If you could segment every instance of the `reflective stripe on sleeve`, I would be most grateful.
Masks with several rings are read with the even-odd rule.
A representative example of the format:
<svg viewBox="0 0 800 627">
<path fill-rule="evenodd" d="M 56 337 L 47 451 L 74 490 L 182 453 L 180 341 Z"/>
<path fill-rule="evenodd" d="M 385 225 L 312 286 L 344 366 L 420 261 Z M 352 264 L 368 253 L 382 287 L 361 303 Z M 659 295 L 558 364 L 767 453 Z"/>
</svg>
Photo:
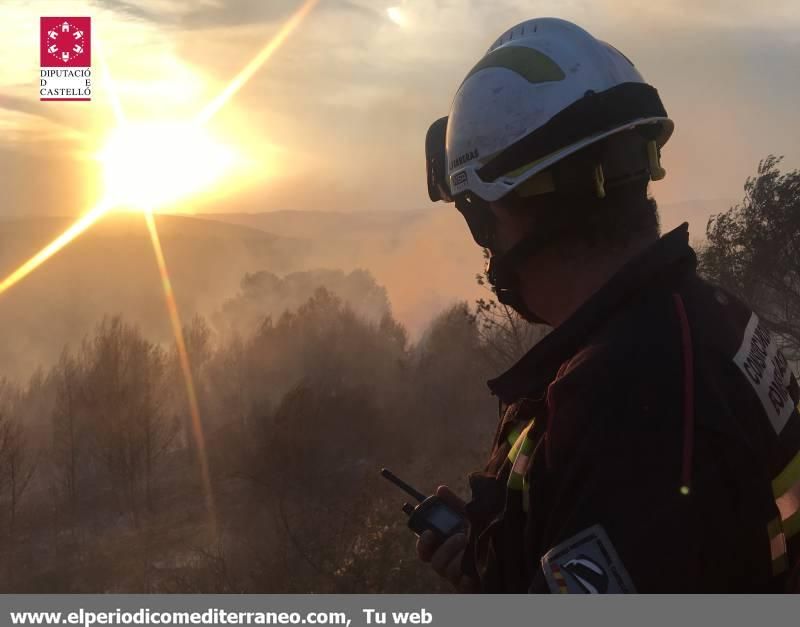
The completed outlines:
<svg viewBox="0 0 800 627">
<path fill-rule="evenodd" d="M 527 425 L 523 428 L 518 426 L 513 429 L 507 438 L 508 443 L 512 445 L 507 457 L 513 464 L 516 458 L 520 448 L 525 440 L 525 437 L 529 431 L 533 426 L 535 419 L 531 419 Z"/>
<path fill-rule="evenodd" d="M 800 480 L 800 451 L 799 451 L 772 482 L 773 492 L 777 499 L 791 488 L 795 484 Z"/>
<path fill-rule="evenodd" d="M 509 434 L 507 437 L 507 441 L 511 448 L 508 455 L 509 460 L 513 461 L 512 451 L 514 451 L 514 447 L 523 429 L 518 426 L 516 426 Z"/>
<path fill-rule="evenodd" d="M 778 575 L 788 569 L 788 563 L 786 543 L 786 539 L 780 518 L 777 518 L 768 524 L 768 533 L 770 541 L 770 546 L 772 562 L 772 569 L 773 575 Z"/>
<path fill-rule="evenodd" d="M 800 512 L 797 512 L 785 520 L 784 520 L 782 524 L 784 529 L 784 532 L 787 538 L 792 538 L 800 532 Z"/>
<path fill-rule="evenodd" d="M 513 490 L 522 490 L 525 486 L 525 479 L 531 459 L 531 455 L 533 448 L 533 442 L 527 438 L 527 433 L 522 436 L 522 444 L 518 447 L 518 453 L 515 458 L 508 478 L 507 487 Z"/>
<path fill-rule="evenodd" d="M 533 456 L 534 444 L 532 439 L 528 437 L 530 431 L 534 424 L 533 418 L 524 429 L 520 432 L 509 453 L 508 457 L 512 464 L 507 483 L 507 489 L 521 493 L 523 511 L 527 512 L 529 508 L 529 500 L 527 474 Z"/>
<path fill-rule="evenodd" d="M 800 509 L 800 480 L 788 490 L 776 499 L 776 504 L 779 510 L 781 516 L 781 520 L 785 522 L 795 517 Z"/>
<path fill-rule="evenodd" d="M 784 532 L 789 539 L 800 531 L 800 451 L 798 453 L 772 482 L 773 493 L 783 525 Z"/>
</svg>

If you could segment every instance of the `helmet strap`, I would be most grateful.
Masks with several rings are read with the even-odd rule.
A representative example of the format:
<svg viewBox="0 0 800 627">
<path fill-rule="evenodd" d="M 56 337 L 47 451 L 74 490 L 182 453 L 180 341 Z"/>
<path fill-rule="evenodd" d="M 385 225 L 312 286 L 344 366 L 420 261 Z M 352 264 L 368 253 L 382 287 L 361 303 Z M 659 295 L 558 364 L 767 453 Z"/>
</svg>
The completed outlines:
<svg viewBox="0 0 800 627">
<path fill-rule="evenodd" d="M 559 235 L 568 229 L 563 228 L 556 230 L 535 230 L 525 236 L 505 253 L 496 253 L 490 249 L 491 254 L 487 266 L 487 276 L 500 302 L 513 308 L 528 322 L 542 324 L 549 324 L 543 318 L 529 308 L 522 295 L 521 288 L 521 280 L 518 270 L 522 263 L 545 250 L 556 243 Z"/>
<path fill-rule="evenodd" d="M 465 218 L 473 238 L 479 246 L 489 250 L 490 255 L 486 270 L 487 276 L 499 302 L 512 308 L 526 320 L 533 323 L 546 323 L 543 319 L 528 309 L 520 292 L 519 277 L 516 271 L 517 260 L 529 256 L 531 249 L 539 246 L 532 235 L 527 236 L 506 253 L 498 253 L 495 232 L 495 217 L 490 208 L 489 203 L 468 193 L 455 197 L 455 205 Z M 542 241 L 544 244 L 545 238 L 539 237 Z"/>
</svg>

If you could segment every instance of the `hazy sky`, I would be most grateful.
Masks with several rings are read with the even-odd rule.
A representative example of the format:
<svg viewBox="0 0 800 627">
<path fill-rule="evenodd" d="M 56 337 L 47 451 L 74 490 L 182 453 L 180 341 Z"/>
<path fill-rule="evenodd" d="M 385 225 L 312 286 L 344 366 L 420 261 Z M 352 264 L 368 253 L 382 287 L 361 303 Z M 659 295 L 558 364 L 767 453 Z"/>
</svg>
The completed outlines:
<svg viewBox="0 0 800 627">
<path fill-rule="evenodd" d="M 744 180 L 768 153 L 785 154 L 785 167 L 800 167 L 800 132 L 797 119 L 800 85 L 800 8 L 796 0 L 739 1 L 681 0 L 644 1 L 630 0 L 545 1 L 513 0 L 321 0 L 316 8 L 259 72 L 210 123 L 208 132 L 239 155 L 230 180 L 201 204 L 188 205 L 185 210 L 248 211 L 313 208 L 343 210 L 420 208 L 428 205 L 423 168 L 423 139 L 430 121 L 447 113 L 455 88 L 493 40 L 508 27 L 530 17 L 554 16 L 572 20 L 623 51 L 659 91 L 677 130 L 663 153 L 668 178 L 653 188 L 662 204 L 700 199 L 739 198 Z M 82 213 L 98 195 L 98 162 L 93 158 L 113 124 L 107 86 L 101 79 L 98 42 L 102 47 L 128 119 L 181 119 L 193 114 L 263 47 L 300 3 L 296 0 L 96 0 L 91 2 L 2 0 L 0 50 L 0 185 L 3 192 L 0 213 L 10 215 Z M 72 14 L 93 16 L 95 95 L 92 103 L 38 102 L 38 16 Z"/>
</svg>

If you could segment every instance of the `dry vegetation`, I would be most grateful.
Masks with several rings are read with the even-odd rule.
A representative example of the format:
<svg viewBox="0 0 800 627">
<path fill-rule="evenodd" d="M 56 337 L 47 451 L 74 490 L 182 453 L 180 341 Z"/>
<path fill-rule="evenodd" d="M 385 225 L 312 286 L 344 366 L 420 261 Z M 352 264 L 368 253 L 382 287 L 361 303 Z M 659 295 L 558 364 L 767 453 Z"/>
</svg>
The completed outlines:
<svg viewBox="0 0 800 627">
<path fill-rule="evenodd" d="M 0 378 L 0 592 L 424 592 L 444 589 L 436 577 L 415 559 L 411 534 L 400 511 L 404 495 L 380 479 L 378 469 L 387 465 L 426 492 L 445 482 L 464 493 L 466 473 L 481 466 L 495 425 L 495 405 L 483 382 L 515 360 L 542 335 L 542 329 L 523 324 L 489 294 L 472 309 L 463 303 L 443 309 L 414 341 L 393 314 L 389 294 L 401 294 L 429 312 L 445 295 L 432 292 L 447 277 L 420 275 L 439 266 L 431 260 L 443 255 L 463 269 L 470 264 L 451 247 L 406 233 L 396 241 L 373 234 L 386 226 L 382 221 L 359 222 L 375 245 L 400 253 L 377 264 L 386 277 L 401 277 L 388 292 L 366 271 L 297 271 L 298 242 L 217 228 L 212 241 L 205 226 L 185 234 L 186 221 L 166 220 L 177 238 L 170 259 L 202 299 L 218 298 L 208 319 L 196 315 L 184 329 L 200 410 L 206 450 L 198 449 L 177 354 L 158 325 L 139 324 L 152 316 L 140 306 L 159 299 L 116 277 L 107 239 L 90 240 L 83 250 L 64 252 L 87 264 L 97 259 L 117 291 L 105 289 L 77 313 L 57 298 L 66 293 L 83 303 L 76 266 L 68 260 L 54 276 L 41 273 L 16 291 L 30 302 L 3 309 L 2 326 L 9 331 L 0 359 L 9 378 Z M 700 257 L 702 273 L 756 306 L 775 330 L 795 367 L 800 357 L 798 269 L 800 172 L 780 173 L 778 159 L 769 156 L 746 184 L 743 202 L 710 219 Z M 88 315 L 108 310 L 112 302 L 128 316 L 108 316 L 21 385 L 12 378 L 20 370 L 13 357 L 47 345 L 38 355 L 53 354 L 52 338 L 82 325 Z M 244 274 L 237 295 L 219 298 L 219 285 L 231 285 L 230 273 L 240 265 L 275 268 L 276 258 L 288 264 L 281 277 L 266 271 Z M 147 241 L 113 231 L 115 248 L 144 254 Z M 213 517 L 202 470 L 204 457 L 209 462 Z M 406 249 L 426 253 L 422 264 L 408 264 Z M 330 215 L 322 228 L 326 235 L 344 218 Z M 244 240 L 250 242 L 247 259 L 236 260 Z M 351 247 L 330 241 L 331 254 Z M 4 243 L 14 243 L 17 231 L 5 231 Z M 138 267 L 128 278 L 149 274 Z M 53 291 L 52 303 L 38 298 Z M 414 278 L 414 289 L 400 289 Z"/>
<path fill-rule="evenodd" d="M 378 469 L 387 465 L 427 492 L 446 482 L 464 492 L 464 474 L 480 467 L 494 428 L 496 406 L 483 383 L 502 366 L 490 345 L 491 321 L 478 319 L 464 303 L 441 312 L 417 343 L 410 343 L 404 328 L 392 317 L 385 293 L 368 274 L 322 273 L 281 278 L 265 274 L 245 276 L 241 293 L 219 309 L 215 326 L 196 316 L 184 330 L 196 385 L 210 468 L 216 523 L 210 523 L 200 461 L 176 353 L 169 345 L 154 342 L 120 316 L 103 318 L 78 346 L 66 348 L 51 369 L 37 371 L 24 387 L 4 379 L 0 385 L 0 591 L 11 592 L 400 592 L 440 590 L 442 584 L 414 559 L 413 538 L 399 509 L 405 496 L 380 478 Z M 278 293 L 284 297 L 284 313 L 258 316 Z M 310 290 L 313 284 L 329 282 L 343 297 L 323 287 Z"/>
</svg>

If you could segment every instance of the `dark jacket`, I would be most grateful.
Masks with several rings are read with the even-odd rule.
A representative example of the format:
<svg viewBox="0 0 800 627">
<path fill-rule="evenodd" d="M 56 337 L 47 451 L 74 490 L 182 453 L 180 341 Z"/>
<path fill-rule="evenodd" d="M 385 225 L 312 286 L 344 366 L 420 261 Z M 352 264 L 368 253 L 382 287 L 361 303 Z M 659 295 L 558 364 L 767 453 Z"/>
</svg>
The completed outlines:
<svg viewBox="0 0 800 627">
<path fill-rule="evenodd" d="M 467 508 L 471 526 L 469 546 L 462 567 L 479 578 L 484 592 L 768 592 L 797 587 L 800 546 L 800 392 L 775 339 L 751 310 L 730 295 L 696 276 L 696 257 L 688 242 L 688 228 L 685 224 L 665 236 L 620 271 L 578 311 L 489 386 L 500 401 L 501 415 L 491 457 L 484 472 L 470 475 L 473 497 Z M 509 460 L 513 441 L 519 451 L 520 437 L 528 439 L 525 455 Z M 524 476 L 523 489 L 512 489 L 511 473 Z M 516 436 L 533 419 L 526 436 Z"/>
</svg>

